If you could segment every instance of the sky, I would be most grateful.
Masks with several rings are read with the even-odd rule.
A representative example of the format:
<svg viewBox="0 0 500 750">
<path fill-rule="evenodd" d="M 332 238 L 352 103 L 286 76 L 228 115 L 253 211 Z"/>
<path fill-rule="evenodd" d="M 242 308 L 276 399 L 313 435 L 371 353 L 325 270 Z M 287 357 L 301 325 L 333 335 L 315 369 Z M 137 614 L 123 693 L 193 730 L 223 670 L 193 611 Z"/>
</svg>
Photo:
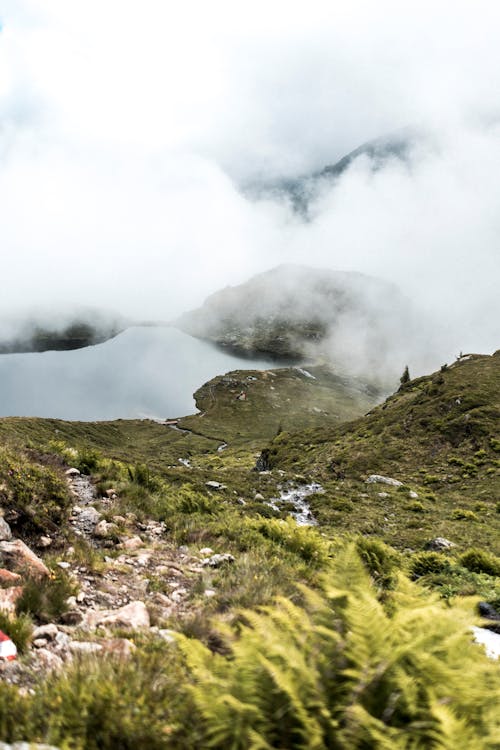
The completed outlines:
<svg viewBox="0 0 500 750">
<path fill-rule="evenodd" d="M 492 351 L 499 347 L 500 129 L 500 8 L 496 2 L 406 2 L 255 0 L 251 3 L 147 0 L 0 0 L 0 249 L 2 284 L 0 316 L 40 307 L 56 310 L 83 305 L 104 308 L 141 319 L 168 319 L 200 303 L 207 294 L 286 261 L 370 273 L 396 283 L 428 319 L 437 319 L 443 332 L 443 361 L 457 350 Z M 332 163 L 362 143 L 404 128 L 423 133 L 407 165 L 392 159 L 374 174 L 367 157 L 356 160 L 338 182 L 323 188 L 306 223 L 284 199 L 250 196 L 243 187 L 310 173 Z"/>
</svg>

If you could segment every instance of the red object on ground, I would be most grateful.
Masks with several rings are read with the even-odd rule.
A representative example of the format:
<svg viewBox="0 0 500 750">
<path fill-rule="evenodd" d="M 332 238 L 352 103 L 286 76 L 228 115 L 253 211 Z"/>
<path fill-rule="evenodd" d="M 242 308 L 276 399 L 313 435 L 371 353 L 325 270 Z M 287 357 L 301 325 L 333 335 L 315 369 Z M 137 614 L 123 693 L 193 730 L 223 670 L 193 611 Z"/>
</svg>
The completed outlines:
<svg viewBox="0 0 500 750">
<path fill-rule="evenodd" d="M 11 639 L 4 633 L 0 630 L 0 659 L 13 660 L 17 659 L 17 649 L 15 645 Z"/>
</svg>

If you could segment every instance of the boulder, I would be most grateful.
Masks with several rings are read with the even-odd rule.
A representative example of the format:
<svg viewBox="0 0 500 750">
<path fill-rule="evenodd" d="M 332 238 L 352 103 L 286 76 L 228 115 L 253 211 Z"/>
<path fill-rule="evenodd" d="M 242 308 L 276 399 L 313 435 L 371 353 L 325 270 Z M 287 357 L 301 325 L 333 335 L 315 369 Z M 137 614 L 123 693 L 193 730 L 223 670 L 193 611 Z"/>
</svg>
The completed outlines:
<svg viewBox="0 0 500 750">
<path fill-rule="evenodd" d="M 456 547 L 456 544 L 445 538 L 441 537 L 438 537 L 434 539 L 429 541 L 426 545 L 426 549 L 438 551 L 447 550 Z"/>
<path fill-rule="evenodd" d="M 233 563 L 235 560 L 234 556 L 228 553 L 224 553 L 220 554 L 216 554 L 202 561 L 202 565 L 214 568 L 217 568 L 226 563 Z"/>
<path fill-rule="evenodd" d="M 34 629 L 33 634 L 33 639 L 45 639 L 48 641 L 52 641 L 56 638 L 59 631 L 57 626 L 53 622 L 48 624 L 42 625 Z"/>
<path fill-rule="evenodd" d="M 107 521 L 103 519 L 97 523 L 92 532 L 94 537 L 101 539 L 107 539 L 115 535 L 118 530 L 116 525 Z"/>
<path fill-rule="evenodd" d="M 385 484 L 390 486 L 399 487 L 403 485 L 401 481 L 391 478 L 376 474 L 372 474 L 366 479 L 366 483 L 380 483 Z"/>
<path fill-rule="evenodd" d="M 140 549 L 145 545 L 142 540 L 138 535 L 133 537 L 127 538 L 122 541 L 122 547 L 128 551 L 134 551 Z"/>
<path fill-rule="evenodd" d="M 33 577 L 45 577 L 51 574 L 41 559 L 23 542 L 19 539 L 11 541 L 0 541 L 0 563 L 8 569 L 25 573 Z"/>
<path fill-rule="evenodd" d="M 114 611 L 103 611 L 97 618 L 96 625 L 118 627 L 134 629 L 150 627 L 150 619 L 148 611 L 143 601 L 133 601 L 128 604 Z"/>
<path fill-rule="evenodd" d="M 220 483 L 216 481 L 211 480 L 206 482 L 205 485 L 207 488 L 215 490 L 221 490 L 226 489 L 226 485 Z"/>
</svg>

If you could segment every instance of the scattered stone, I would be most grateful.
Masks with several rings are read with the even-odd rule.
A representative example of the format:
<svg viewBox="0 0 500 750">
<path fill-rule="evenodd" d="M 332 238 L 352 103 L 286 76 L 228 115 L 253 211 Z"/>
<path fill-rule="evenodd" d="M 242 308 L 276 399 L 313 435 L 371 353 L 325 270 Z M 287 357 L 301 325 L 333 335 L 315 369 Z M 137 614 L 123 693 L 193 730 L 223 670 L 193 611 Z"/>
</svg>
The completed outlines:
<svg viewBox="0 0 500 750">
<path fill-rule="evenodd" d="M 390 496 L 389 493 L 385 492 L 379 492 L 381 493 L 377 493 L 377 496 L 382 499 L 388 498 Z"/>
<path fill-rule="evenodd" d="M 81 473 L 77 468 L 73 467 L 68 469 L 65 472 L 66 476 L 71 477 L 80 476 Z"/>
<path fill-rule="evenodd" d="M 254 496 L 254 500 L 261 501 L 265 501 L 265 498 L 261 493 L 257 492 Z"/>
<path fill-rule="evenodd" d="M 419 496 L 417 492 L 413 491 L 410 491 L 409 494 L 409 498 L 412 499 L 418 499 Z"/>
<path fill-rule="evenodd" d="M 46 548 L 52 545 L 52 540 L 50 537 L 42 535 L 39 539 L 38 543 L 40 547 L 45 548 Z"/>
<path fill-rule="evenodd" d="M 209 488 L 209 489 L 218 490 L 222 490 L 227 488 L 226 485 L 220 483 L 212 480 L 205 483 L 205 486 Z"/>
<path fill-rule="evenodd" d="M 4 520 L 3 516 L 0 516 L 0 541 L 10 541 L 12 537 L 12 533 L 9 524 Z"/>
<path fill-rule="evenodd" d="M 216 591 L 212 589 L 206 589 L 204 592 L 204 596 L 208 598 L 211 598 L 215 596 L 216 595 Z"/>
<path fill-rule="evenodd" d="M 134 551 L 140 549 L 145 545 L 142 540 L 139 536 L 135 536 L 130 538 L 124 539 L 121 546 L 128 551 Z"/>
<path fill-rule="evenodd" d="M 45 639 L 49 641 L 55 640 L 59 631 L 57 626 L 53 623 L 49 623 L 35 628 L 32 635 L 34 639 Z"/>
<path fill-rule="evenodd" d="M 38 649 L 41 648 L 45 648 L 48 644 L 48 640 L 45 638 L 34 638 L 32 642 L 33 647 Z"/>
<path fill-rule="evenodd" d="M 94 537 L 101 539 L 107 539 L 111 537 L 117 533 L 118 529 L 116 525 L 107 521 L 103 519 L 97 523 L 92 532 Z"/>
<path fill-rule="evenodd" d="M 490 604 L 482 601 L 483 602 L 479 602 L 478 607 L 479 612 L 482 617 L 494 621 L 500 621 L 500 611 L 496 611 L 498 610 Z"/>
<path fill-rule="evenodd" d="M 70 568 L 71 566 L 71 564 L 67 561 L 58 561 L 57 564 L 58 567 L 64 570 L 66 570 Z"/>
<path fill-rule="evenodd" d="M 11 541 L 0 541 L 0 563 L 9 569 L 26 573 L 33 577 L 42 577 L 49 576 L 50 572 L 43 562 L 25 543 L 20 540 L 15 540 Z"/>
<path fill-rule="evenodd" d="M 441 537 L 438 537 L 429 541 L 426 545 L 426 549 L 439 551 L 440 550 L 447 550 L 456 547 L 456 544 L 445 538 Z"/>
<path fill-rule="evenodd" d="M 86 534 L 91 534 L 101 518 L 101 514 L 92 506 L 84 509 L 80 509 L 74 514 L 78 515 L 77 524 L 79 529 Z M 78 506 L 73 507 L 74 513 Z"/>
<path fill-rule="evenodd" d="M 205 547 L 201 549 L 200 548 L 199 554 L 206 557 L 207 556 L 209 556 L 213 554 L 213 550 L 209 547 Z"/>
<path fill-rule="evenodd" d="M 11 614 L 15 614 L 17 601 L 21 596 L 23 592 L 23 586 L 11 586 L 10 588 L 0 589 L 0 611 Z"/>
<path fill-rule="evenodd" d="M 116 489 L 112 488 L 110 488 L 105 491 L 106 496 L 109 498 L 115 499 L 117 497 L 117 493 Z"/>
<path fill-rule="evenodd" d="M 214 568 L 217 568 L 226 563 L 231 563 L 235 562 L 234 556 L 228 553 L 222 553 L 213 555 L 202 562 L 202 565 Z"/>
<path fill-rule="evenodd" d="M 367 478 L 366 483 L 379 483 L 386 484 L 392 486 L 398 487 L 403 485 L 402 481 L 396 480 L 391 478 L 376 474 L 372 474 Z"/>
</svg>

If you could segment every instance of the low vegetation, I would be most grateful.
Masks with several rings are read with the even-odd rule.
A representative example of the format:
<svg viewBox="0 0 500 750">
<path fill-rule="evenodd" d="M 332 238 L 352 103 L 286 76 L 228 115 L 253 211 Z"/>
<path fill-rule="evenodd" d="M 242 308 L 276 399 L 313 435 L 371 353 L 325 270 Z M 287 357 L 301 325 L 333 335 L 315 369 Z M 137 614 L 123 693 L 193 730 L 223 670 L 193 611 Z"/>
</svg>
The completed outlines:
<svg viewBox="0 0 500 750">
<path fill-rule="evenodd" d="M 176 427 L 144 421 L 85 424 L 36 419 L 0 419 L 0 504 L 15 536 L 25 539 L 42 557 L 52 573 L 42 581 L 26 578 L 14 615 L 0 615 L 0 629 L 7 631 L 20 650 L 20 665 L 30 679 L 20 687 L 0 678 L 0 740 L 49 742 L 65 750 L 128 748 L 249 748 L 428 749 L 496 749 L 500 741 L 496 699 L 500 687 L 497 667 L 472 640 L 470 626 L 481 622 L 476 610 L 479 599 L 498 607 L 500 600 L 499 440 L 500 356 L 466 358 L 431 376 L 403 382 L 396 394 L 375 408 L 367 391 L 339 395 L 339 383 L 316 372 L 317 382 L 292 370 L 248 381 L 247 398 L 240 400 L 241 373 L 203 385 L 198 398 L 206 414 L 185 418 Z M 156 629 L 126 635 L 136 648 L 127 658 L 79 656 L 54 673 L 30 671 L 30 643 L 34 625 L 64 621 L 69 598 L 77 593 L 73 577 L 58 566 L 62 558 L 91 578 L 119 570 L 123 528 L 161 521 L 161 545 L 199 559 L 203 548 L 227 556 L 218 567 L 200 566 L 185 573 L 189 591 L 185 606 L 162 616 L 150 609 Z M 74 501 L 65 471 L 75 466 L 95 488 L 102 517 L 118 526 L 108 546 L 76 535 L 69 521 Z M 283 489 L 316 481 L 324 489 L 308 498 L 317 526 L 299 526 L 290 517 L 291 506 L 273 504 Z M 163 595 L 171 591 L 162 572 L 151 574 L 147 589 Z M 366 482 L 374 474 L 402 483 Z M 46 551 L 39 542 L 44 533 L 53 540 Z M 444 548 L 431 548 L 437 536 L 446 539 Z M 307 391 L 320 412 L 308 411 Z M 286 399 L 297 394 L 297 411 Z M 361 403 L 372 411 L 359 418 Z"/>
</svg>

